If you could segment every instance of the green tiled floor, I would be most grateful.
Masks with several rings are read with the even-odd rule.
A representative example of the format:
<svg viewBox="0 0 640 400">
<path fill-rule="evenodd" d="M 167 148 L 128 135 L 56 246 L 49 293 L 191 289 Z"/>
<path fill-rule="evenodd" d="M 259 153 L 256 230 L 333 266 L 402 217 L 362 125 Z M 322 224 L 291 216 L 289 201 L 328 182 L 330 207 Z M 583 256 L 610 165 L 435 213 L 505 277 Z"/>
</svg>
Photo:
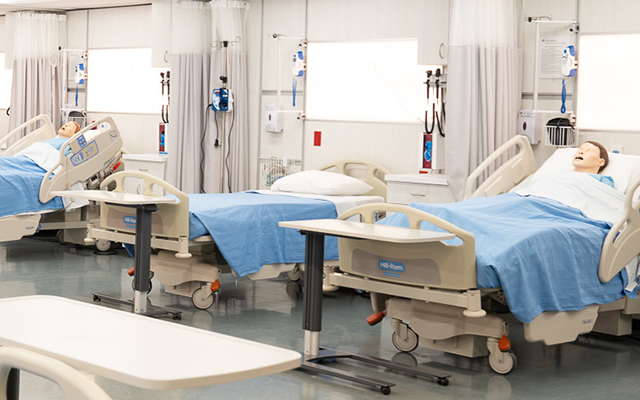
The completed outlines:
<svg viewBox="0 0 640 400">
<path fill-rule="evenodd" d="M 510 375 L 500 376 L 491 370 L 485 357 L 472 360 L 419 347 L 413 354 L 398 353 L 391 343 L 391 329 L 387 320 L 371 328 L 364 320 L 371 312 L 368 299 L 349 290 L 343 289 L 325 295 L 321 344 L 410 364 L 452 375 L 449 386 L 443 387 L 424 379 L 349 362 L 342 362 L 332 365 L 361 374 L 379 377 L 396 383 L 389 398 L 414 399 L 638 399 L 636 384 L 640 371 L 640 343 L 630 338 L 614 338 L 597 335 L 582 336 L 574 343 L 552 346 L 525 342 L 522 336 L 522 326 L 511 324 L 511 338 L 519 363 Z M 94 292 L 132 297 L 131 280 L 125 270 L 134 264 L 132 260 L 122 249 L 117 255 L 95 255 L 92 249 L 61 245 L 47 236 L 0 244 L 0 297 L 40 294 L 54 295 L 90 302 Z M 161 284 L 154 280 L 154 288 L 149 297 L 153 304 L 166 305 L 183 311 L 182 321 L 168 321 L 302 351 L 302 301 L 297 284 L 284 277 L 275 280 L 255 282 L 225 274 L 218 300 L 208 311 L 196 310 L 189 299 L 164 293 Z M 214 386 L 161 392 L 135 388 L 99 377 L 94 379 L 115 399 L 359 399 L 388 398 L 379 392 L 327 377 L 314 376 L 298 371 L 289 372 L 251 380 Z M 53 384 L 35 376 L 22 373 L 21 399 L 62 399 L 60 392 Z M 172 354 L 171 342 L 156 350 L 170 359 Z"/>
</svg>

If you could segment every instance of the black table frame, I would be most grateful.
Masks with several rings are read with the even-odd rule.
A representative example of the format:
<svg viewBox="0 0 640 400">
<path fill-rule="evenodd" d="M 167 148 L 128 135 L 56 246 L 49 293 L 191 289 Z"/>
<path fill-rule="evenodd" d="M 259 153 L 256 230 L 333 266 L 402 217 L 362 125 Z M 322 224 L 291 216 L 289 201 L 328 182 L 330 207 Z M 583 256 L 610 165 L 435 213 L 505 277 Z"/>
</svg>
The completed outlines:
<svg viewBox="0 0 640 400">
<path fill-rule="evenodd" d="M 305 352 L 302 363 L 299 369 L 305 372 L 322 375 L 328 375 L 364 385 L 373 389 L 378 389 L 384 394 L 389 394 L 393 383 L 332 368 L 318 364 L 324 361 L 346 358 L 430 379 L 444 386 L 448 385 L 450 375 L 436 375 L 418 369 L 397 364 L 383 359 L 343 352 L 320 346 L 316 355 L 307 354 L 310 345 L 307 341 L 310 334 L 318 335 L 321 330 L 322 312 L 322 291 L 324 259 L 324 248 L 325 236 L 348 237 L 348 236 L 338 235 L 307 230 L 300 230 L 301 234 L 305 235 L 305 271 L 303 287 L 303 330 L 305 330 Z"/>
<path fill-rule="evenodd" d="M 135 248 L 135 256 L 134 279 L 133 285 L 135 297 L 133 301 L 99 293 L 93 293 L 93 301 L 103 301 L 123 305 L 132 306 L 134 312 L 149 316 L 169 316 L 177 320 L 181 319 L 181 311 L 146 304 L 146 293 L 148 293 L 151 287 L 150 280 L 150 260 L 152 228 L 152 213 L 157 210 L 157 204 L 126 204 L 107 202 L 107 204 L 118 206 L 136 208 Z"/>
</svg>

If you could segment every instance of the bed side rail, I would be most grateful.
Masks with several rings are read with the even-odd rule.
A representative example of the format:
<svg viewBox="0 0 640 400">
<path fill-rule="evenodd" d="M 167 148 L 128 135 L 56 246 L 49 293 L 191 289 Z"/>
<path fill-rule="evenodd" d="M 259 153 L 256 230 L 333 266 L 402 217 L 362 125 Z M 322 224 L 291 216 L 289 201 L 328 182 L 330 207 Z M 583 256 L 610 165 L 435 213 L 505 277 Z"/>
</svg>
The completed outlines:
<svg viewBox="0 0 640 400">
<path fill-rule="evenodd" d="M 346 272 L 375 279 L 386 279 L 379 262 L 390 262 L 386 265 L 401 265 L 403 270 L 421 271 L 415 275 L 407 274 L 407 277 L 390 279 L 396 282 L 416 286 L 464 290 L 477 287 L 475 248 L 475 238 L 473 234 L 462 229 L 451 223 L 431 214 L 408 206 L 385 203 L 375 203 L 356 207 L 340 215 L 338 219 L 346 219 L 359 214 L 364 223 L 374 223 L 376 216 L 383 212 L 399 212 L 407 215 L 411 229 L 419 229 L 422 222 L 428 222 L 439 227 L 461 239 L 462 244 L 449 244 L 442 242 L 436 242 L 417 244 L 398 244 L 350 239 L 339 239 L 340 269 Z"/>
<path fill-rule="evenodd" d="M 22 124 L 6 135 L 0 140 L 0 154 L 4 156 L 8 156 L 16 154 L 30 145 L 36 142 L 50 139 L 56 137 L 56 131 L 49 117 L 45 114 L 41 114 Z M 26 128 L 38 122 L 43 124 L 22 138 L 18 138 L 18 135 Z M 11 140 L 18 140 L 9 147 L 8 143 Z"/>
<path fill-rule="evenodd" d="M 380 196 L 386 199 L 387 193 L 387 185 L 384 176 L 391 173 L 388 169 L 374 162 L 358 160 L 341 160 L 324 166 L 318 169 L 323 171 L 333 169 L 344 175 L 349 175 L 348 171 L 349 167 L 354 167 L 366 170 L 366 177 L 364 177 L 363 181 L 374 188 L 366 195 L 376 196 L 374 195 Z"/>
<path fill-rule="evenodd" d="M 132 171 L 122 171 L 114 174 L 106 178 L 101 184 L 102 191 L 108 189 L 118 192 L 125 192 L 125 180 L 134 179 L 138 182 L 142 182 L 142 186 L 135 186 L 144 188 L 140 194 L 151 196 L 158 196 L 154 190 L 156 186 L 161 188 L 168 194 L 176 197 L 179 202 L 170 204 L 159 204 L 156 212 L 153 212 L 152 235 L 171 238 L 189 237 L 189 199 L 188 195 L 167 182 L 144 172 Z M 135 217 L 135 209 L 101 203 L 100 213 L 101 227 L 114 230 L 135 233 L 135 226 L 125 223 L 125 217 Z"/>
<path fill-rule="evenodd" d="M 531 146 L 527 137 L 522 135 L 516 135 L 497 149 L 474 170 L 469 176 L 466 181 L 463 199 L 467 199 L 471 197 L 486 196 L 492 196 L 507 192 L 525 178 L 534 172 L 537 168 L 535 160 Z M 517 154 L 510 158 L 491 174 L 489 170 L 493 168 L 494 164 L 499 158 L 508 156 L 508 152 L 516 145 L 518 149 Z M 474 191 L 474 189 L 481 174 L 489 174 L 490 174 Z"/>
<path fill-rule="evenodd" d="M 627 189 L 623 214 L 619 220 L 612 227 L 605 239 L 600 259 L 598 274 L 599 278 L 602 282 L 608 282 L 630 262 L 634 257 L 640 253 L 640 200 L 634 201 L 635 192 L 640 187 L 640 175 L 636 175 Z"/>
<path fill-rule="evenodd" d="M 45 203 L 53 198 L 52 191 L 67 190 L 77 182 L 84 182 L 102 170 L 114 160 L 121 151 L 123 142 L 117 126 L 111 117 L 107 117 L 89 125 L 68 139 L 60 149 L 58 163 L 45 174 L 40 187 L 39 197 L 41 202 Z M 94 132 L 89 131 L 102 124 L 108 125 L 107 129 Z"/>
</svg>

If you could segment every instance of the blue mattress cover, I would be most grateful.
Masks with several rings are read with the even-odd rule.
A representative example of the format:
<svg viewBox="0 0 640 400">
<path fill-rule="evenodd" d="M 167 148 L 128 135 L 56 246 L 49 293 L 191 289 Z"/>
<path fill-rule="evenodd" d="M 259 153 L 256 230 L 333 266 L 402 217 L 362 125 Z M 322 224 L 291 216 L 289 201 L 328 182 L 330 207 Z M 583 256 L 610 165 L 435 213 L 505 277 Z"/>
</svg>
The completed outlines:
<svg viewBox="0 0 640 400">
<path fill-rule="evenodd" d="M 39 202 L 39 192 L 41 183 L 46 171 L 35 163 L 32 159 L 23 155 L 17 155 L 11 156 L 0 157 L 0 217 L 24 213 L 53 209 L 63 209 L 63 203 L 60 197 L 56 197 L 46 203 Z"/>
<path fill-rule="evenodd" d="M 314 219 L 337 218 L 335 205 L 330 201 L 281 195 L 261 194 L 253 192 L 240 192 L 220 194 L 189 194 L 190 224 L 190 239 L 208 234 L 213 238 L 220 252 L 237 275 L 242 276 L 256 272 L 265 264 L 305 262 L 305 237 L 295 230 L 278 227 L 279 221 Z M 337 238 L 327 237 L 325 241 L 325 259 L 338 259 Z"/>
<path fill-rule="evenodd" d="M 577 209 L 566 206 L 559 202 L 535 196 L 520 196 L 516 194 L 504 194 L 499 196 L 475 198 L 457 203 L 437 204 L 414 203 L 410 206 L 440 217 L 475 235 L 478 288 L 502 288 L 512 314 L 523 323 L 530 323 L 540 312 L 580 310 L 591 304 L 606 304 L 627 295 L 635 299 L 636 293 L 625 292 L 627 273 L 621 272 L 605 285 L 598 280 L 597 272 L 602 245 L 611 225 L 607 222 L 590 219 Z M 408 220 L 404 214 L 396 213 L 378 222 L 382 224 L 408 227 Z M 430 224 L 423 223 L 422 229 L 442 230 Z"/>
</svg>

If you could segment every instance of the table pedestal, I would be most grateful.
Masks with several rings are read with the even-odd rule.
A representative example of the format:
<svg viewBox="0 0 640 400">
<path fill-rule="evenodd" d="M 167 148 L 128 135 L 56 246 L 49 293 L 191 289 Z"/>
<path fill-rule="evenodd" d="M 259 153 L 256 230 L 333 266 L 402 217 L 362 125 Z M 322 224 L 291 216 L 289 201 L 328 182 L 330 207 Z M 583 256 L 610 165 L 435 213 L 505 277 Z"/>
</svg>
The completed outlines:
<svg viewBox="0 0 640 400">
<path fill-rule="evenodd" d="M 150 290 L 150 259 L 152 220 L 152 213 L 157 210 L 156 204 L 115 204 L 115 205 L 134 208 L 136 209 L 135 250 L 134 289 L 134 301 L 98 293 L 93 294 L 93 301 L 103 301 L 121 305 L 125 305 L 132 306 L 134 313 L 150 316 L 169 316 L 177 320 L 181 319 L 181 312 L 176 310 L 151 305 L 147 303 L 147 294 Z"/>
<path fill-rule="evenodd" d="M 303 312 L 304 346 L 304 356 L 303 361 L 299 369 L 308 373 L 327 375 L 354 382 L 379 390 L 384 394 L 389 394 L 394 383 L 320 365 L 324 361 L 346 358 L 430 379 L 440 385 L 447 386 L 450 375 L 436 375 L 414 368 L 401 365 L 385 360 L 373 357 L 341 352 L 319 346 L 319 334 L 321 330 L 322 310 L 322 290 L 324 255 L 324 241 L 325 233 L 304 230 L 300 232 L 306 235 L 305 270 L 303 296 L 304 305 Z"/>
</svg>

